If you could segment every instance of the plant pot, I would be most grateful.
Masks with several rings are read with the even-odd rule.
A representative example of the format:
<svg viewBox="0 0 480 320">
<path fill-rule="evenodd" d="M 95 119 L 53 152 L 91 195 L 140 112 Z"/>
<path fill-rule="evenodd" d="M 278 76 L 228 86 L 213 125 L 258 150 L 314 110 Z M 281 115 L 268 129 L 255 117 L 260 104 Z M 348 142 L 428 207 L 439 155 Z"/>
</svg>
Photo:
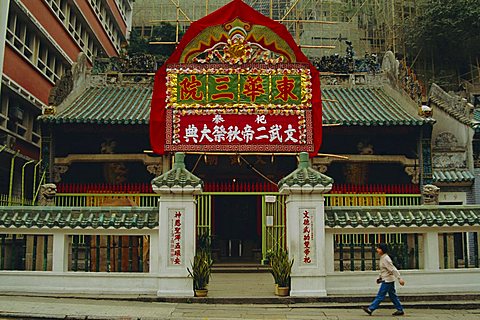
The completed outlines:
<svg viewBox="0 0 480 320">
<path fill-rule="evenodd" d="M 277 287 L 278 295 L 279 296 L 288 296 L 289 294 L 289 287 Z"/>
<path fill-rule="evenodd" d="M 208 289 L 196 289 L 194 290 L 195 292 L 195 296 L 198 297 L 206 297 L 208 292 Z"/>
<path fill-rule="evenodd" d="M 275 292 L 274 290 L 275 295 L 279 296 L 277 295 L 279 295 L 278 292 L 278 284 L 275 284 L 275 290 L 274 288 Z"/>
</svg>

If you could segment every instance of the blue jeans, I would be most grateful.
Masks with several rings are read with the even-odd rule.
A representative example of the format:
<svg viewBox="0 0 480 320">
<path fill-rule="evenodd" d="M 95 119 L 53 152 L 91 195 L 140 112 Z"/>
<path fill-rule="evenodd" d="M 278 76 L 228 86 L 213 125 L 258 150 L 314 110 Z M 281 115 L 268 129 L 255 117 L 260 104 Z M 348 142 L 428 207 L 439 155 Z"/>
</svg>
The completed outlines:
<svg viewBox="0 0 480 320">
<path fill-rule="evenodd" d="M 396 293 L 395 286 L 395 282 L 382 282 L 376 297 L 369 307 L 370 310 L 373 311 L 377 309 L 382 301 L 383 301 L 387 293 L 395 307 L 398 311 L 403 311 L 403 308 L 400 302 Z"/>
</svg>

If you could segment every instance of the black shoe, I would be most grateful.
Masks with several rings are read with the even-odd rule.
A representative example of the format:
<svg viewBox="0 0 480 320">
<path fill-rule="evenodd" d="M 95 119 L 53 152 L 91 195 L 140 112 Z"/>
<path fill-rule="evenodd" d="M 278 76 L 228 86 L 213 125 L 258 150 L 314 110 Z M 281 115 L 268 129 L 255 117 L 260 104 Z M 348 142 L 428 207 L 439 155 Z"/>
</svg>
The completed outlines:
<svg viewBox="0 0 480 320">
<path fill-rule="evenodd" d="M 368 314 L 368 315 L 372 315 L 373 310 L 372 312 L 368 307 L 362 307 L 362 310 Z"/>
<path fill-rule="evenodd" d="M 404 311 L 396 310 L 398 311 L 396 311 L 391 315 L 396 316 L 400 316 L 404 315 Z"/>
</svg>

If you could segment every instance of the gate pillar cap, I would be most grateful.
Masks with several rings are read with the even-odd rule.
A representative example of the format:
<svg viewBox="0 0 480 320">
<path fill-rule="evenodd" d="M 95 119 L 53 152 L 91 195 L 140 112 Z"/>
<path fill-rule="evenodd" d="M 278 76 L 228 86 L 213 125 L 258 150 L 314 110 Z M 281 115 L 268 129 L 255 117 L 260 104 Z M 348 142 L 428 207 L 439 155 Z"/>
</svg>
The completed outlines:
<svg viewBox="0 0 480 320">
<path fill-rule="evenodd" d="M 177 152 L 174 157 L 175 161 L 172 169 L 157 177 L 152 180 L 152 188 L 155 193 L 164 194 L 197 194 L 202 192 L 203 182 L 202 180 L 186 169 L 184 160 L 185 158 L 185 153 Z"/>
<path fill-rule="evenodd" d="M 288 194 L 293 193 L 325 193 L 331 190 L 333 183 L 333 179 L 319 172 L 311 167 L 309 156 L 305 151 L 299 154 L 299 163 L 297 169 L 279 181 L 278 185 L 279 187 L 280 193 Z"/>
</svg>

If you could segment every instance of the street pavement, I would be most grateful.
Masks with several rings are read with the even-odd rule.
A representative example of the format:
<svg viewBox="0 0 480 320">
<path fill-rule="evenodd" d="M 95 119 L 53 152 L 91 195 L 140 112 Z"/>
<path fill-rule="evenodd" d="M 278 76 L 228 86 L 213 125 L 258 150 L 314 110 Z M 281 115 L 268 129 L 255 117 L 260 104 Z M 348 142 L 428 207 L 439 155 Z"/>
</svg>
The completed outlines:
<svg viewBox="0 0 480 320">
<path fill-rule="evenodd" d="M 480 308 L 462 309 L 462 301 L 455 302 L 451 301 L 444 305 L 440 302 L 431 304 L 437 309 L 429 309 L 428 305 L 422 304 L 406 306 L 406 315 L 401 317 L 393 317 L 391 314 L 394 310 L 390 303 L 385 302 L 382 309 L 377 310 L 373 316 L 369 316 L 362 311 L 359 304 L 310 303 L 278 304 L 217 304 L 195 303 L 173 303 L 129 300 L 81 298 L 0 295 L 0 319 L 116 319 L 120 320 L 187 319 L 213 320 L 226 319 L 322 319 L 369 320 L 386 319 L 451 320 L 469 320 L 480 319 Z M 469 304 L 469 308 L 473 305 Z"/>
</svg>

